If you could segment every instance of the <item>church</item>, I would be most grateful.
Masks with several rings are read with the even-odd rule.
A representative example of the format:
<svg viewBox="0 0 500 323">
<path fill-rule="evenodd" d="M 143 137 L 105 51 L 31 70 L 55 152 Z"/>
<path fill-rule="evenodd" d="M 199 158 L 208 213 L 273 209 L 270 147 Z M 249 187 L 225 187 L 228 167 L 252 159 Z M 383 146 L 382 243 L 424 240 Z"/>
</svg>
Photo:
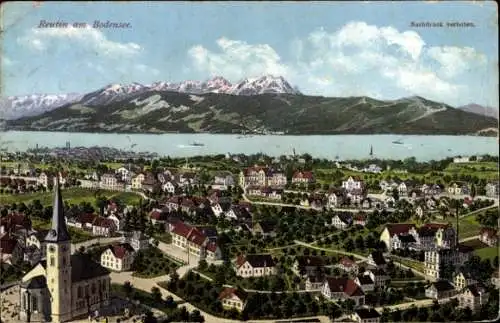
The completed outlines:
<svg viewBox="0 0 500 323">
<path fill-rule="evenodd" d="M 86 254 L 71 254 L 71 239 L 66 223 L 62 198 L 58 180 L 56 178 L 54 188 L 54 198 L 51 228 L 44 239 L 47 244 L 47 255 L 39 263 L 22 278 L 20 285 L 20 307 L 19 320 L 25 322 L 67 322 L 80 317 L 85 317 L 105 306 L 109 305 L 110 293 L 110 272 L 99 264 L 95 262 Z"/>
</svg>

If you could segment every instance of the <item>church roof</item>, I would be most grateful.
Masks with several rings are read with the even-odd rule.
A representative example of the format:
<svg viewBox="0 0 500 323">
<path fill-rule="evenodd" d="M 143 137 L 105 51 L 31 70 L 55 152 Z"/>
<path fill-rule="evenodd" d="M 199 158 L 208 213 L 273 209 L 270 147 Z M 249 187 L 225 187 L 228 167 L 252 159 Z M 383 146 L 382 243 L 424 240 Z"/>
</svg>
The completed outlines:
<svg viewBox="0 0 500 323">
<path fill-rule="evenodd" d="M 31 289 L 40 289 L 45 288 L 47 287 L 46 278 L 45 276 L 41 275 L 34 277 L 22 283 L 21 286 L 22 288 Z"/>
<path fill-rule="evenodd" d="M 71 257 L 71 274 L 72 282 L 76 282 L 109 275 L 110 271 L 91 259 L 90 255 L 84 254 L 72 254 Z"/>
<path fill-rule="evenodd" d="M 70 241 L 70 236 L 66 224 L 64 213 L 64 209 L 58 178 L 56 177 L 54 188 L 53 215 L 52 213 L 52 225 L 50 230 L 46 236 L 44 241 L 51 242 L 55 242 Z"/>
</svg>

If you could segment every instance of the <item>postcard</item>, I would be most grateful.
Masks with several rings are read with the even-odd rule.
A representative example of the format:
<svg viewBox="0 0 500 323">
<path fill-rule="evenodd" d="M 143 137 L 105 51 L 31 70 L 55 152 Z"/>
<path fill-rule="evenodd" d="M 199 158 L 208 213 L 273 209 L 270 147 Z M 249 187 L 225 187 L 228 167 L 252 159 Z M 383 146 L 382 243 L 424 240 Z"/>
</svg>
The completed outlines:
<svg viewBox="0 0 500 323">
<path fill-rule="evenodd" d="M 2 322 L 442 322 L 496 321 L 499 313 L 499 145 L 498 8 L 494 1 L 258 2 L 70 2 L 11 2 L 0 6 L 0 317 Z"/>
</svg>

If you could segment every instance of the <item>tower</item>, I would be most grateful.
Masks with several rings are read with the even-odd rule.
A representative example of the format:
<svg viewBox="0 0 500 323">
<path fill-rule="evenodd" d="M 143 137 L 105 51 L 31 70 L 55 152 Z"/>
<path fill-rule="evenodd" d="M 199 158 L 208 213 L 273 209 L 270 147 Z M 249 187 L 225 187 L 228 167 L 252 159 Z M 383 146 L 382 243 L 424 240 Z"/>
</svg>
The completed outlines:
<svg viewBox="0 0 500 323">
<path fill-rule="evenodd" d="M 71 297 L 72 293 L 71 266 L 71 245 L 70 236 L 66 224 L 64 213 L 63 203 L 59 185 L 59 181 L 56 176 L 54 186 L 54 195 L 53 206 L 52 225 L 50 230 L 45 238 L 47 245 L 47 255 L 46 276 L 47 284 L 51 298 L 51 312 L 52 322 L 62 322 L 70 320 L 72 316 L 71 310 L 72 306 L 72 301 Z"/>
</svg>

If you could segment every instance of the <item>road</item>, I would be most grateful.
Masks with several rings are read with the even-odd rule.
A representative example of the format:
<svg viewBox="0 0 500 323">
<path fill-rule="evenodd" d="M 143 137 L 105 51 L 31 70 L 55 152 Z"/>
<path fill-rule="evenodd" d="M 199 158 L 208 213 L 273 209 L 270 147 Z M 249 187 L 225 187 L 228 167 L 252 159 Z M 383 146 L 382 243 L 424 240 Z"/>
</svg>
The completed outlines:
<svg viewBox="0 0 500 323">
<path fill-rule="evenodd" d="M 395 310 L 404 310 L 409 308 L 414 305 L 414 306 L 419 307 L 425 307 L 432 306 L 434 301 L 434 299 L 425 299 L 423 300 L 418 300 L 410 302 L 394 305 L 381 307 L 377 307 L 376 310 L 380 312 L 380 313 L 386 308 L 392 311 Z M 438 302 L 441 304 L 449 302 L 449 301 L 456 296 L 453 297 L 440 299 Z"/>
<path fill-rule="evenodd" d="M 257 201 L 250 200 L 245 194 L 242 194 L 243 199 L 247 202 L 256 205 L 267 205 L 271 206 L 288 207 L 292 207 L 300 209 L 309 210 L 315 210 L 309 206 L 305 206 L 292 204 L 281 203 L 277 202 Z M 373 212 L 373 209 L 358 209 L 334 208 L 330 208 L 327 210 L 331 211 L 350 212 L 356 213 L 361 212 Z"/>
<path fill-rule="evenodd" d="M 71 244 L 71 252 L 73 253 L 79 249 L 80 247 L 84 247 L 86 248 L 95 244 L 104 245 L 112 244 L 112 243 L 121 241 L 123 237 L 113 237 L 111 238 L 97 238 L 85 241 L 79 243 Z"/>
<path fill-rule="evenodd" d="M 167 276 L 162 276 L 150 279 L 139 278 L 132 276 L 132 272 L 122 272 L 118 273 L 112 272 L 111 277 L 112 283 L 123 284 L 128 280 L 133 286 L 133 287 L 150 293 L 153 287 L 158 287 L 160 290 L 163 298 L 170 296 L 177 302 L 184 301 L 184 300 L 158 285 L 158 283 L 168 281 L 169 277 Z M 203 311 L 187 302 L 185 302 L 178 307 L 185 307 L 188 311 L 199 310 L 204 317 L 206 323 L 231 323 L 242 322 L 240 321 L 217 317 Z M 253 320 L 247 322 L 270 323 L 275 323 L 277 320 Z M 329 322 L 327 316 L 320 316 L 319 319 L 323 322 Z M 309 317 L 313 319 L 317 317 Z"/>
<path fill-rule="evenodd" d="M 353 256 L 353 257 L 363 261 L 367 261 L 368 259 L 369 258 L 357 254 L 340 250 L 325 248 L 320 247 L 309 244 L 301 241 L 295 240 L 294 241 L 295 244 L 314 249 L 321 251 L 332 252 L 349 256 Z"/>
</svg>

